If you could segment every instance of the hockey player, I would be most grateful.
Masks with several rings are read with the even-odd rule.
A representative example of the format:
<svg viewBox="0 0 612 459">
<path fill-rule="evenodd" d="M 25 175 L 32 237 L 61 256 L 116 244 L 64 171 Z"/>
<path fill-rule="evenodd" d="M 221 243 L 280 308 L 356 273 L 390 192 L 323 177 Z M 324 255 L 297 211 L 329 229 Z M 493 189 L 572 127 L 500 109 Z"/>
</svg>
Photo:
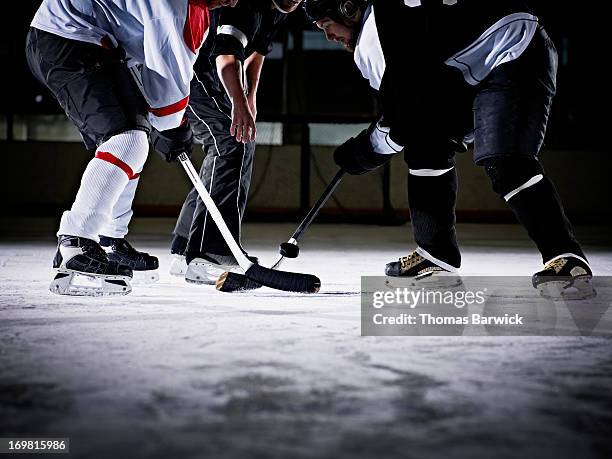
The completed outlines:
<svg viewBox="0 0 612 459">
<path fill-rule="evenodd" d="M 209 27 L 209 9 L 225 5 L 234 6 L 238 0 L 96 0 L 44 0 L 33 19 L 27 40 L 27 59 L 33 74 L 48 87 L 80 132 L 87 148 L 97 151 L 85 170 L 73 207 L 63 214 L 58 232 L 59 243 L 53 266 L 59 272 L 50 287 L 53 292 L 71 295 L 109 295 L 130 293 L 132 270 L 152 270 L 157 268 L 157 258 L 135 250 L 124 238 L 132 214 L 131 207 L 140 174 L 148 154 L 148 135 L 152 126 L 189 147 L 189 127 L 183 120 L 190 93 L 189 85 L 193 72 L 192 68 Z M 99 243 L 107 247 L 108 255 Z"/>
<path fill-rule="evenodd" d="M 212 13 L 211 28 L 212 32 L 206 41 L 195 66 L 196 74 L 191 86 L 192 97 L 187 112 L 195 136 L 202 144 L 206 155 L 200 173 L 203 181 L 217 205 L 236 240 L 240 241 L 241 220 L 246 206 L 255 148 L 258 85 L 265 57 L 272 50 L 272 40 L 288 14 L 297 9 L 302 0 L 252 0 L 238 4 L 234 9 L 222 8 Z M 236 267 L 237 263 L 207 211 L 196 190 L 192 189 L 186 199 L 175 227 L 171 251 L 175 256 L 170 271 L 173 275 L 184 276 L 189 283 L 213 284 L 222 272 Z M 175 148 L 172 142 L 164 138 L 164 134 L 153 133 L 153 144 L 162 153 Z"/>
<path fill-rule="evenodd" d="M 409 169 L 409 204 L 414 235 L 418 247 L 412 254 L 386 265 L 386 275 L 420 278 L 455 271 L 460 267 L 461 258 L 456 238 L 454 212 L 457 188 L 454 156 L 465 133 L 474 128 L 476 164 L 483 167 L 495 191 L 507 202 L 538 248 L 544 261 L 544 269 L 533 276 L 534 286 L 539 287 L 550 281 L 569 284 L 590 280 L 592 273 L 582 249 L 576 240 L 557 193 L 538 160 L 556 87 L 557 56 L 554 46 L 526 3 L 518 0 L 304 0 L 307 14 L 325 34 L 328 40 L 338 42 L 354 54 L 354 61 L 362 74 L 380 95 L 383 116 L 368 129 L 339 147 L 333 155 L 337 164 L 354 174 L 361 174 L 379 167 L 393 154 L 403 150 Z"/>
</svg>

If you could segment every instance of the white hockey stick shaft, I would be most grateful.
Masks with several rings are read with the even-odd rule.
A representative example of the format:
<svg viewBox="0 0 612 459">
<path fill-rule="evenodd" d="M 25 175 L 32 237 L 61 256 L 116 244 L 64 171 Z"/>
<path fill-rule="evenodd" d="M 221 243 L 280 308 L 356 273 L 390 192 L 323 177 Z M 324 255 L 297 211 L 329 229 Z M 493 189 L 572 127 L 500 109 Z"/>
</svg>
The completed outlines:
<svg viewBox="0 0 612 459">
<path fill-rule="evenodd" d="M 184 153 L 179 156 L 179 160 L 191 181 L 196 189 L 224 239 L 241 268 L 246 271 L 254 265 L 245 255 L 231 233 L 216 205 L 205 187 L 187 154 Z"/>
</svg>

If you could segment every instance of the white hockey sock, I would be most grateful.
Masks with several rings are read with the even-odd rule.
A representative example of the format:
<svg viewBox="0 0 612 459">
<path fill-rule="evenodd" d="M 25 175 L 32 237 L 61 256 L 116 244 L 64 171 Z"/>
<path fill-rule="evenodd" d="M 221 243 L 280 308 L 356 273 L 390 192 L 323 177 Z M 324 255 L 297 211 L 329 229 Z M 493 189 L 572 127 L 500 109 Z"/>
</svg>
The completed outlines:
<svg viewBox="0 0 612 459">
<path fill-rule="evenodd" d="M 133 130 L 112 137 L 98 147 L 95 158 L 90 161 L 83 175 L 78 193 L 70 211 L 64 212 L 57 235 L 75 235 L 98 241 L 101 230 L 110 223 L 114 209 L 127 186 L 131 190 L 130 207 L 137 181 L 138 174 L 133 171 L 141 171 L 148 155 L 148 140 L 147 135 L 144 131 Z M 128 186 L 130 181 L 135 182 L 133 191 Z M 121 208 L 126 209 L 123 204 Z"/>
<path fill-rule="evenodd" d="M 129 224 L 133 215 L 132 206 L 139 180 L 138 176 L 130 180 L 129 181 L 121 194 L 111 212 L 111 218 L 100 230 L 100 235 L 102 235 L 114 238 L 123 238 L 127 235 Z"/>
</svg>

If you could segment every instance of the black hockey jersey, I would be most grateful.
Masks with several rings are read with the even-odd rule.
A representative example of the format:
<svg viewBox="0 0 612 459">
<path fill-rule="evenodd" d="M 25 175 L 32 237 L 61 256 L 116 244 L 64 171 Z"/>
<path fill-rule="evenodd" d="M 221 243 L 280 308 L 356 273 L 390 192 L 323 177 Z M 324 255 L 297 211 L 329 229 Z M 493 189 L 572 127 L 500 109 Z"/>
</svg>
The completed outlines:
<svg viewBox="0 0 612 459">
<path fill-rule="evenodd" d="M 470 85 L 474 86 L 484 79 L 493 68 L 517 58 L 528 46 L 537 28 L 537 20 L 526 3 L 519 0 L 373 0 L 365 13 L 355 52 L 355 62 L 374 89 L 379 90 L 385 125 L 390 127 L 389 137 L 401 145 L 406 145 L 412 133 L 408 132 L 407 125 L 418 126 L 418 111 L 426 109 L 427 94 L 436 95 L 453 86 L 452 94 L 471 92 Z"/>
<path fill-rule="evenodd" d="M 247 1 L 239 1 L 235 8 L 222 8 L 211 11 L 211 31 L 200 52 L 200 56 L 194 68 L 197 76 L 205 85 L 210 94 L 220 94 L 223 90 L 217 74 L 215 60 L 218 55 L 234 55 L 239 59 L 243 61 L 255 52 L 266 56 L 272 49 L 272 43 L 276 34 L 287 15 L 273 9 L 271 0 L 251 0 Z"/>
</svg>

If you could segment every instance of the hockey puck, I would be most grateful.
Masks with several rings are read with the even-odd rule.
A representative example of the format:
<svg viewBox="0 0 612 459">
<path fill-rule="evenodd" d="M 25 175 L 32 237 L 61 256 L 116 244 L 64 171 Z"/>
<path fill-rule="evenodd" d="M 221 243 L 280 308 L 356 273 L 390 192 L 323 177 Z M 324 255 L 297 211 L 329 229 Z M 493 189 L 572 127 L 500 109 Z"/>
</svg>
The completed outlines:
<svg viewBox="0 0 612 459">
<path fill-rule="evenodd" d="M 280 244 L 280 253 L 283 257 L 290 258 L 297 258 L 299 254 L 299 246 L 287 242 Z"/>
</svg>

